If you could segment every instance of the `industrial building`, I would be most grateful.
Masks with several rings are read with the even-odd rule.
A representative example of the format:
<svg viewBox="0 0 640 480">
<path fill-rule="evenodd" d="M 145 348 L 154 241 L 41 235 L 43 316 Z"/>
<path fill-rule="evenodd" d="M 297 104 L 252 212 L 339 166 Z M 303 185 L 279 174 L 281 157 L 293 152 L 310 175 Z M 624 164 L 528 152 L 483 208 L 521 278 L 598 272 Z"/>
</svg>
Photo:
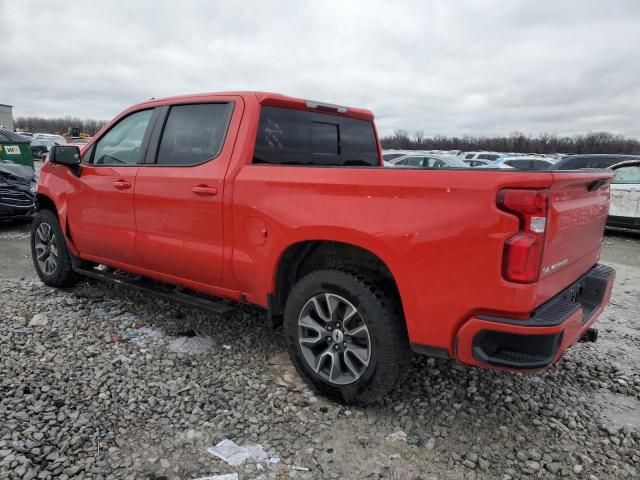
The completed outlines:
<svg viewBox="0 0 640 480">
<path fill-rule="evenodd" d="M 11 105 L 0 104 L 0 128 L 12 131 L 14 130 L 14 125 L 12 107 Z"/>
</svg>

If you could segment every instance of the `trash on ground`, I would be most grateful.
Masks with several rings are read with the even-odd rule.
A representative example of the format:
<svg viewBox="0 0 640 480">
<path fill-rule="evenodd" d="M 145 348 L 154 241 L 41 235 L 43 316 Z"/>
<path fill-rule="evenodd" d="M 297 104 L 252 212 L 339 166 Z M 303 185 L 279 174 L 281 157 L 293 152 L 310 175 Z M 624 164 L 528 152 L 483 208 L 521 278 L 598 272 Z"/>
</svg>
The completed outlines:
<svg viewBox="0 0 640 480">
<path fill-rule="evenodd" d="M 282 352 L 272 357 L 269 361 L 269 368 L 274 377 L 274 383 L 294 391 L 301 392 L 307 388 L 306 385 L 296 370 L 289 357 L 288 352 Z"/>
<path fill-rule="evenodd" d="M 218 457 L 230 465 L 235 466 L 243 464 L 248 460 L 257 463 L 267 460 L 267 454 L 261 445 L 255 444 L 248 444 L 244 446 L 237 445 L 236 443 L 228 439 L 224 439 L 215 446 L 207 449 L 208 453 Z"/>
<path fill-rule="evenodd" d="M 211 338 L 207 337 L 201 337 L 195 336 L 191 337 L 187 336 L 181 336 L 170 340 L 168 347 L 170 351 L 177 353 L 196 354 L 204 353 L 213 349 L 213 342 Z"/>
<path fill-rule="evenodd" d="M 397 431 L 387 436 L 387 440 L 395 441 L 399 441 L 406 442 L 407 440 L 407 434 L 403 431 Z"/>
<path fill-rule="evenodd" d="M 43 326 L 47 325 L 48 321 L 48 316 L 44 313 L 39 313 L 35 315 L 34 315 L 29 323 L 29 326 Z"/>
<path fill-rule="evenodd" d="M 238 480 L 238 477 L 239 478 L 237 473 L 231 473 L 229 474 L 224 474 L 208 476 L 204 477 L 200 477 L 194 480 Z"/>
</svg>

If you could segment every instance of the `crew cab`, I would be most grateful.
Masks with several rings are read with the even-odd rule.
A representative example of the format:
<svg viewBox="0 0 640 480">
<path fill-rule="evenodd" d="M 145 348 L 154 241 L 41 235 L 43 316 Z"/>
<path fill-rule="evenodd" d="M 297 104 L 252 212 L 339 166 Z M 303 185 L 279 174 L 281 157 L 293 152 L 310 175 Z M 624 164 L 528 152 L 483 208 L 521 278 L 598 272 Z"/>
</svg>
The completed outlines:
<svg viewBox="0 0 640 480">
<path fill-rule="evenodd" d="M 371 111 L 265 93 L 233 92 L 155 99 L 130 107 L 105 126 L 86 146 L 54 145 L 41 172 L 31 242 L 35 268 L 43 283 L 56 287 L 71 286 L 82 274 L 143 288 L 195 305 L 215 307 L 216 296 L 265 307 L 273 324 L 282 323 L 290 357 L 305 380 L 321 391 L 348 403 L 371 403 L 395 387 L 413 352 L 445 357 L 470 365 L 519 371 L 541 369 L 557 362 L 567 349 L 587 334 L 609 299 L 615 271 L 597 262 L 609 203 L 611 171 L 541 171 L 477 169 L 385 168 Z M 163 284 L 182 287 L 163 290 Z"/>
</svg>

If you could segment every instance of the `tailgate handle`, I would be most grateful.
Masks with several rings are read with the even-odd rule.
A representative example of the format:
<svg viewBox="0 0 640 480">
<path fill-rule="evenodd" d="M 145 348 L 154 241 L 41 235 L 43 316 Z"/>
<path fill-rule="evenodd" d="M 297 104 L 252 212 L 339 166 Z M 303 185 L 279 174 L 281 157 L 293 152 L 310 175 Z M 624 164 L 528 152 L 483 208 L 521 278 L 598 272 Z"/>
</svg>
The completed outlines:
<svg viewBox="0 0 640 480">
<path fill-rule="evenodd" d="M 210 187 L 206 185 L 197 185 L 192 188 L 192 191 L 197 194 L 202 195 L 206 195 L 213 196 L 217 195 L 217 188 L 213 187 Z"/>
<path fill-rule="evenodd" d="M 609 183 L 611 181 L 609 180 L 600 179 L 595 181 L 591 183 L 587 186 L 587 191 L 592 192 Z"/>
</svg>

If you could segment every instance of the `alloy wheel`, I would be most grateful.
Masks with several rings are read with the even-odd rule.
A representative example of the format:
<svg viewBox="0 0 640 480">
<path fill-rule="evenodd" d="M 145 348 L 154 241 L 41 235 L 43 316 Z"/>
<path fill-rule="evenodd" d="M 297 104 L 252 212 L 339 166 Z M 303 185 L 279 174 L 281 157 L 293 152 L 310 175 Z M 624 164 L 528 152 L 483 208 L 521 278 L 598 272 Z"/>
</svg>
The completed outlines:
<svg viewBox="0 0 640 480">
<path fill-rule="evenodd" d="M 36 259 L 39 267 L 45 275 L 52 275 L 56 270 L 58 263 L 58 250 L 56 246 L 56 237 L 53 228 L 47 222 L 42 222 L 36 229 L 35 243 Z"/>
<path fill-rule="evenodd" d="M 312 370 L 327 382 L 337 385 L 345 385 L 353 383 L 359 379 L 367 369 L 371 359 L 371 341 L 367 324 L 358 309 L 344 297 L 332 293 L 324 292 L 315 295 L 306 302 L 301 311 L 298 321 L 298 334 L 299 344 L 305 360 Z"/>
</svg>

